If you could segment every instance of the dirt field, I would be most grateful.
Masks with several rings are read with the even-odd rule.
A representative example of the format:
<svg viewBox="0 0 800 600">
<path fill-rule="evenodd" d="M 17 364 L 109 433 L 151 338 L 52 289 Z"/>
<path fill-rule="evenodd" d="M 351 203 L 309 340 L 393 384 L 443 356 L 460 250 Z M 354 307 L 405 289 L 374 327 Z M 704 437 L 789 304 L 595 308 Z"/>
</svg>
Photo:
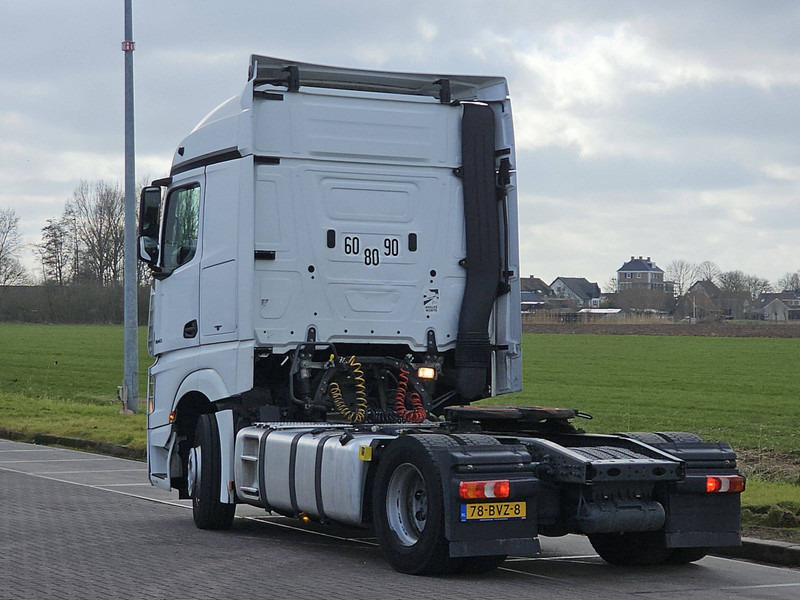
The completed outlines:
<svg viewBox="0 0 800 600">
<path fill-rule="evenodd" d="M 800 338 L 800 324 L 768 324 L 760 322 L 742 324 L 742 323 L 716 322 L 712 323 L 699 323 L 695 325 L 671 323 L 657 324 L 628 324 L 594 323 L 536 324 L 523 324 L 523 332 L 528 333 L 569 334 L 651 335 L 670 336 L 740 337 L 783 338 Z"/>
</svg>

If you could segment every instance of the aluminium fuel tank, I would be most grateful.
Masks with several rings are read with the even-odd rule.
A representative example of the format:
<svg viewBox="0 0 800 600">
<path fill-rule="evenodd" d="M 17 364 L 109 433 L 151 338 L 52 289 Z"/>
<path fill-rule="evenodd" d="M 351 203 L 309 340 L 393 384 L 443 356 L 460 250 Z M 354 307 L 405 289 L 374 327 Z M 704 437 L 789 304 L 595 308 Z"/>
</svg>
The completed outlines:
<svg viewBox="0 0 800 600">
<path fill-rule="evenodd" d="M 234 476 L 237 495 L 241 501 L 285 514 L 295 515 L 306 514 L 314 518 L 354 525 L 362 525 L 365 484 L 374 446 L 381 440 L 395 439 L 396 435 L 353 431 L 348 428 L 325 427 L 318 424 L 299 424 L 295 426 L 263 424 L 244 428 L 238 432 L 236 439 Z"/>
</svg>

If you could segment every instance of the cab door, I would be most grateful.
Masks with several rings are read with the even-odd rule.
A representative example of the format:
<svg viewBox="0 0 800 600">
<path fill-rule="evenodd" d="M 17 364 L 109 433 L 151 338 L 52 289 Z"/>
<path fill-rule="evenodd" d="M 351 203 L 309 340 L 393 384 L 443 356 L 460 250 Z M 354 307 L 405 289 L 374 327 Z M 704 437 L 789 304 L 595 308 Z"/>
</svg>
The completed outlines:
<svg viewBox="0 0 800 600">
<path fill-rule="evenodd" d="M 204 168 L 198 168 L 175 177 L 169 189 L 164 206 L 161 242 L 160 273 L 155 283 L 156 307 L 154 317 L 156 323 L 153 346 L 155 355 L 199 345 L 199 290 L 201 251 L 200 233 L 205 185 Z"/>
</svg>

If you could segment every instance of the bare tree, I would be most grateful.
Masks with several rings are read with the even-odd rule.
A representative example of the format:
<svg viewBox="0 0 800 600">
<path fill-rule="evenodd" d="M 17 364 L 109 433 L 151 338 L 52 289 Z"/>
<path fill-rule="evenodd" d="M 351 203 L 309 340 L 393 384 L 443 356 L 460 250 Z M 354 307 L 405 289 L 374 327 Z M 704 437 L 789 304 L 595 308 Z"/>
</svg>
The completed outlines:
<svg viewBox="0 0 800 600">
<path fill-rule="evenodd" d="M 666 266 L 665 273 L 665 279 L 674 282 L 676 295 L 681 298 L 694 282 L 697 267 L 693 264 L 683 259 L 675 259 Z"/>
<path fill-rule="evenodd" d="M 714 283 L 719 283 L 719 278 L 721 274 L 720 268 L 712 261 L 703 261 L 696 266 L 694 277 L 699 280 L 708 280 Z"/>
<path fill-rule="evenodd" d="M 610 277 L 609 279 L 603 287 L 603 293 L 607 294 L 611 293 L 615 293 L 617 290 L 617 281 L 616 277 Z"/>
<path fill-rule="evenodd" d="M 75 231 L 79 241 L 81 260 L 78 266 L 85 278 L 107 285 L 122 282 L 124 227 L 124 196 L 120 187 L 101 180 L 96 182 L 83 181 L 74 189 L 72 201 L 67 204 L 65 216 L 74 220 Z"/>
<path fill-rule="evenodd" d="M 749 291 L 747 281 L 748 275 L 739 270 L 721 272 L 718 278 L 718 284 L 721 290 L 728 293 L 732 293 Z"/>
<path fill-rule="evenodd" d="M 747 275 L 745 279 L 745 283 L 753 301 L 757 300 L 759 296 L 763 293 L 771 292 L 773 288 L 768 279 L 761 278 L 756 275 Z"/>
<path fill-rule="evenodd" d="M 800 290 L 800 271 L 792 273 L 788 272 L 777 281 L 777 291 L 796 291 Z"/>
<path fill-rule="evenodd" d="M 70 240 L 69 225 L 64 219 L 48 219 L 47 224 L 42 230 L 42 241 L 35 247 L 41 262 L 44 282 L 59 285 L 66 285 L 71 279 L 71 266 L 72 260 Z"/>
<path fill-rule="evenodd" d="M 19 258 L 19 254 L 22 248 L 22 239 L 19 230 L 19 218 L 11 207 L 7 209 L 0 209 L 0 286 L 17 285 L 27 282 L 26 271 Z"/>
</svg>

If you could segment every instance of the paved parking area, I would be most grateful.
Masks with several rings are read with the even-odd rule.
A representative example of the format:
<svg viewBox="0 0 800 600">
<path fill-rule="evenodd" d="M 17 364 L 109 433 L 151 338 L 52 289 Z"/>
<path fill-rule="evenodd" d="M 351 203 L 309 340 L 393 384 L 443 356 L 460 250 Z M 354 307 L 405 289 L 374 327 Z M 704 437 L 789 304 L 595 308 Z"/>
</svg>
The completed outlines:
<svg viewBox="0 0 800 600">
<path fill-rule="evenodd" d="M 251 507 L 239 507 L 233 530 L 226 532 L 199 531 L 193 526 L 189 502 L 148 485 L 144 463 L 67 450 L 0 440 L 0 599 L 35 598 L 167 598 L 172 599 L 240 597 L 259 598 L 359 599 L 468 598 L 626 599 L 643 598 L 794 600 L 800 596 L 800 571 L 708 556 L 695 565 L 639 569 L 612 567 L 599 560 L 583 537 L 543 538 L 544 553 L 536 558 L 510 558 L 498 572 L 480 576 L 423 578 L 396 574 L 383 560 L 369 531 L 302 525 L 293 520 L 268 515 Z"/>
</svg>

